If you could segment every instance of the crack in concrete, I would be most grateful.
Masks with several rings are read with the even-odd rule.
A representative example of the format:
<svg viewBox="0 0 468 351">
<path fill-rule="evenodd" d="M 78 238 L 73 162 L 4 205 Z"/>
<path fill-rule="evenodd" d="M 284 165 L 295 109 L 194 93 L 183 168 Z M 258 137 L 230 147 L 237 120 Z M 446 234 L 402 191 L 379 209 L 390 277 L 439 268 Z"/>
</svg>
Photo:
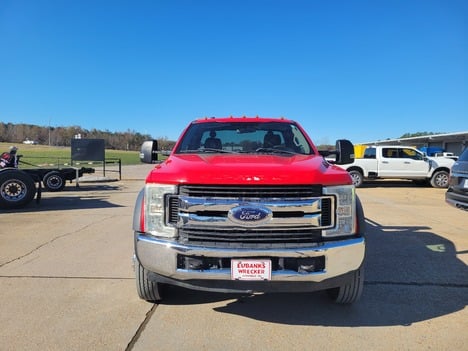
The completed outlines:
<svg viewBox="0 0 468 351">
<path fill-rule="evenodd" d="M 0 264 L 0 268 L 1 268 L 7 265 L 16 261 L 18 261 L 30 255 L 44 247 L 58 240 L 71 235 L 78 233 L 87 228 L 95 224 L 95 222 L 94 222 L 82 227 L 77 229 L 71 232 L 60 235 L 36 247 L 30 251 L 9 261 Z M 110 216 L 104 219 L 105 220 L 116 217 L 117 216 Z"/>
<path fill-rule="evenodd" d="M 146 313 L 146 315 L 144 319 L 136 331 L 134 335 L 128 344 L 125 350 L 125 351 L 129 351 L 133 350 L 134 347 L 141 336 L 141 335 L 145 329 L 151 318 L 155 312 L 158 305 L 154 303 L 150 310 Z"/>
</svg>

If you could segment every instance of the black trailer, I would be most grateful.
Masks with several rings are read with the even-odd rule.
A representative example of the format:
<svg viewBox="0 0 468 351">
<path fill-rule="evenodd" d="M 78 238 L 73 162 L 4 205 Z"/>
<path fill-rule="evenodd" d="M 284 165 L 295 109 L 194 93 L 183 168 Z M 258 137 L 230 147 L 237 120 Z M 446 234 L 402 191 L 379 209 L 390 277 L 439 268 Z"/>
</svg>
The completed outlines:
<svg viewBox="0 0 468 351">
<path fill-rule="evenodd" d="M 0 168 L 0 209 L 4 209 L 19 208 L 24 206 L 31 202 L 36 195 L 37 202 L 41 199 L 42 184 L 46 190 L 54 192 L 61 191 L 65 187 L 66 181 L 71 181 L 77 179 L 86 173 L 94 173 L 94 168 L 52 168 L 20 169 L 12 167 Z"/>
<path fill-rule="evenodd" d="M 68 168 L 51 168 L 21 169 L 21 170 L 42 182 L 45 189 L 49 191 L 54 192 L 62 191 L 65 186 L 67 181 L 72 181 L 81 177 L 85 174 L 93 173 L 96 171 L 92 168 L 87 168 L 83 167 L 79 168 L 74 168 L 70 167 Z"/>
</svg>

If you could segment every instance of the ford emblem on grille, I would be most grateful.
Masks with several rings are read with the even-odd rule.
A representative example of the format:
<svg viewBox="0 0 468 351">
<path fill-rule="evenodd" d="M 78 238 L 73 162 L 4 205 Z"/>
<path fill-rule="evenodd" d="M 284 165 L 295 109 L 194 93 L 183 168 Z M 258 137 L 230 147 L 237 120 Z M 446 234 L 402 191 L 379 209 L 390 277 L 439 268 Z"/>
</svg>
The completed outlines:
<svg viewBox="0 0 468 351">
<path fill-rule="evenodd" d="M 233 222 L 245 226 L 257 226 L 263 224 L 268 221 L 272 218 L 272 211 L 267 208 L 263 207 L 249 206 L 239 206 L 233 208 L 229 210 L 228 214 L 228 218 Z"/>
</svg>

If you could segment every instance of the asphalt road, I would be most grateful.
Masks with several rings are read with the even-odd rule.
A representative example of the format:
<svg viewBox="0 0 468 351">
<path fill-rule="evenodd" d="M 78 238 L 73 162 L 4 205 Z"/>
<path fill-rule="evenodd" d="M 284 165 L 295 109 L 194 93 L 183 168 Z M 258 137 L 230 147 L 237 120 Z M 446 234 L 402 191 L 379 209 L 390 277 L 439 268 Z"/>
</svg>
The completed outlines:
<svg viewBox="0 0 468 351">
<path fill-rule="evenodd" d="M 30 204 L 26 209 L 0 212 L 0 350 L 288 350 L 468 350 L 468 213 L 450 207 L 444 203 L 444 190 L 420 187 L 404 182 L 376 182 L 357 190 L 365 209 L 368 236 L 365 289 L 361 300 L 352 306 L 332 305 L 323 292 L 304 294 L 259 294 L 251 296 L 215 294 L 172 288 L 168 299 L 162 304 L 156 305 L 140 300 L 136 292 L 132 268 L 133 236 L 131 225 L 134 202 L 150 165 L 123 168 L 122 180 L 113 182 L 95 182 L 91 179 L 80 183 L 79 187 L 68 184 L 64 192 L 56 193 L 44 192 L 41 204 Z"/>
</svg>

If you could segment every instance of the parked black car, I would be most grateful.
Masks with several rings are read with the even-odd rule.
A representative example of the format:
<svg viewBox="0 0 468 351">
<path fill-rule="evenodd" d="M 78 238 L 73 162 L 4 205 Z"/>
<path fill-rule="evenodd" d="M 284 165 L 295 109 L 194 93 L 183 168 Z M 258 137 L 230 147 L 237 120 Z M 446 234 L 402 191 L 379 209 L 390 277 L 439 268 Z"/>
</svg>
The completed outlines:
<svg viewBox="0 0 468 351">
<path fill-rule="evenodd" d="M 456 162 L 452 166 L 449 178 L 449 186 L 446 192 L 445 198 L 447 203 L 455 207 L 463 210 L 468 211 L 468 147 L 466 147 Z"/>
</svg>

